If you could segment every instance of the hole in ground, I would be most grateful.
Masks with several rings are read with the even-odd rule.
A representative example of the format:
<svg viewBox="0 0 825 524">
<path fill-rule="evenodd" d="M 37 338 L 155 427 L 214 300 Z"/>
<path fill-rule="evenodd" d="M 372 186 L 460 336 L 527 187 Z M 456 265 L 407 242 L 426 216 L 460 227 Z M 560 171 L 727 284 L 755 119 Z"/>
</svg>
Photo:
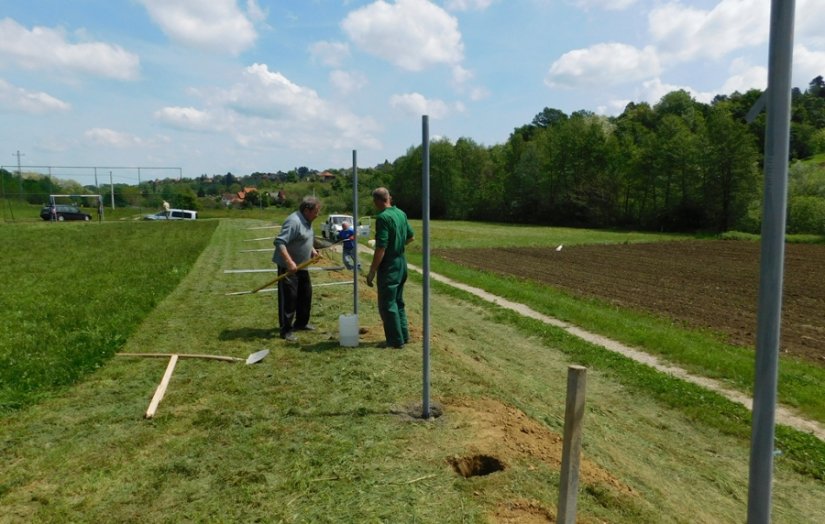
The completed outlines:
<svg viewBox="0 0 825 524">
<path fill-rule="evenodd" d="M 466 457 L 454 457 L 448 460 L 450 464 L 457 473 L 465 478 L 477 476 L 485 476 L 505 469 L 505 464 L 497 458 L 489 455 L 475 455 Z"/>
</svg>

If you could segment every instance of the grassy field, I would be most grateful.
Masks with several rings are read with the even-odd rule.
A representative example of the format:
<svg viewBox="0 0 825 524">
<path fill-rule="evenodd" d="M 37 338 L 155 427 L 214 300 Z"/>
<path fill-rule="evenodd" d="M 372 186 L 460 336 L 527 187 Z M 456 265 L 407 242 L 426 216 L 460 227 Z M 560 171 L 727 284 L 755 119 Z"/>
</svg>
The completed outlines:
<svg viewBox="0 0 825 524">
<path fill-rule="evenodd" d="M 85 374 L 99 367 L 124 343 L 146 315 L 179 283 L 206 245 L 217 223 L 86 223 L 78 222 L 50 223 L 42 222 L 0 226 L 0 243 L 3 247 L 0 280 L 6 283 L 0 302 L 0 378 L 0 411 L 21 406 L 57 388 L 71 384 Z"/>
<path fill-rule="evenodd" d="M 573 362 L 588 364 L 588 394 L 579 516 L 581 522 L 742 522 L 746 511 L 748 459 L 748 413 L 718 396 L 680 382 L 567 336 L 559 330 L 535 324 L 436 285 L 433 301 L 432 392 L 444 415 L 427 423 L 411 416 L 420 400 L 420 289 L 414 277 L 408 288 L 407 299 L 415 342 L 402 352 L 376 349 L 381 337 L 373 290 L 361 285 L 360 323 L 367 331 L 358 350 L 337 347 L 337 317 L 352 308 L 347 286 L 318 287 L 312 315 L 320 330 L 302 334 L 301 345 L 289 345 L 274 337 L 275 301 L 273 294 L 227 297 L 224 293 L 259 286 L 271 276 L 222 274 L 224 269 L 271 267 L 266 253 L 241 253 L 260 232 L 244 229 L 265 224 L 259 221 L 222 220 L 205 250 L 177 288 L 157 305 L 125 343 L 124 351 L 199 352 L 243 357 L 265 347 L 271 354 L 256 366 L 189 360 L 180 361 L 155 420 L 141 418 L 167 363 L 162 360 L 113 358 L 75 387 L 5 416 L 0 431 L 0 522 L 116 521 L 431 522 L 541 521 L 555 514 L 566 367 Z M 777 459 L 774 489 L 774 518 L 779 522 L 825 522 L 822 486 L 788 451 Z M 502 472 L 467 479 L 456 474 L 450 462 L 480 454 L 494 455 L 506 465 Z M 331 283 L 344 276 L 321 272 L 313 274 L 315 284 Z"/>
</svg>

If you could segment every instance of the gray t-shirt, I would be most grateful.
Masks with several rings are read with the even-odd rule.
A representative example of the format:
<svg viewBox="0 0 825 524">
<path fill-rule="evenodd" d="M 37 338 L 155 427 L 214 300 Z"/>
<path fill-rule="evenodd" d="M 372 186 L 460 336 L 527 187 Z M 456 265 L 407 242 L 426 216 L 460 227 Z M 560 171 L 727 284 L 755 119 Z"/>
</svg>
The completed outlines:
<svg viewBox="0 0 825 524">
<path fill-rule="evenodd" d="M 300 211 L 295 211 L 287 217 L 283 223 L 279 235 L 274 239 L 275 250 L 273 256 L 272 261 L 285 269 L 287 265 L 282 256 L 279 249 L 281 245 L 285 245 L 288 253 L 296 265 L 300 264 L 307 261 L 311 258 L 314 241 L 314 234 L 310 223 L 306 219 Z"/>
</svg>

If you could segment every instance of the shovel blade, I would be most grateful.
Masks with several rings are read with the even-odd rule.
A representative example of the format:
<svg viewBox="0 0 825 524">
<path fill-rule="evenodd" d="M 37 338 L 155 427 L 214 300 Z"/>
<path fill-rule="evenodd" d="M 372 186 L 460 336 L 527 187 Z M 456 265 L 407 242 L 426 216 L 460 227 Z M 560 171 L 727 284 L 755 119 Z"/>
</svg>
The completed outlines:
<svg viewBox="0 0 825 524">
<path fill-rule="evenodd" d="M 252 354 L 247 357 L 246 362 L 247 365 L 254 364 L 262 360 L 269 354 L 270 350 L 268 348 L 263 350 L 259 351 Z"/>
</svg>

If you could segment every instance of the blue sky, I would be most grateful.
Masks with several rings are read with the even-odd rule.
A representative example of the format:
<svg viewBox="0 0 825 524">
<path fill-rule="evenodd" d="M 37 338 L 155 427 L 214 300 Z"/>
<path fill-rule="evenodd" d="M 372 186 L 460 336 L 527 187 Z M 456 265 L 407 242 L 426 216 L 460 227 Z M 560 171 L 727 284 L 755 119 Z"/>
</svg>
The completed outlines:
<svg viewBox="0 0 825 524">
<path fill-rule="evenodd" d="M 569 112 L 584 109 L 607 115 L 619 114 L 629 101 L 655 103 L 666 92 L 682 87 L 706 103 L 716 94 L 766 87 L 769 0 L 674 1 L 621 0 L 0 0 L 0 143 L 4 144 L 0 164 L 14 167 L 16 150 L 22 152 L 22 165 L 83 166 L 180 166 L 184 176 L 286 170 L 300 166 L 319 169 L 351 166 L 351 151 L 356 148 L 362 168 L 396 158 L 421 140 L 421 114 L 430 114 L 430 134 L 454 139 L 465 136 L 487 145 L 503 142 L 514 128 L 527 123 L 546 106 Z M 825 19 L 825 0 L 797 0 L 793 85 L 804 88 L 813 77 L 825 74 L 825 31 L 816 25 Z M 56 170 L 52 173 L 88 183 L 88 170 Z M 143 178 L 168 175 L 146 170 Z M 135 177 L 130 171 L 119 171 L 118 177 Z"/>
</svg>

